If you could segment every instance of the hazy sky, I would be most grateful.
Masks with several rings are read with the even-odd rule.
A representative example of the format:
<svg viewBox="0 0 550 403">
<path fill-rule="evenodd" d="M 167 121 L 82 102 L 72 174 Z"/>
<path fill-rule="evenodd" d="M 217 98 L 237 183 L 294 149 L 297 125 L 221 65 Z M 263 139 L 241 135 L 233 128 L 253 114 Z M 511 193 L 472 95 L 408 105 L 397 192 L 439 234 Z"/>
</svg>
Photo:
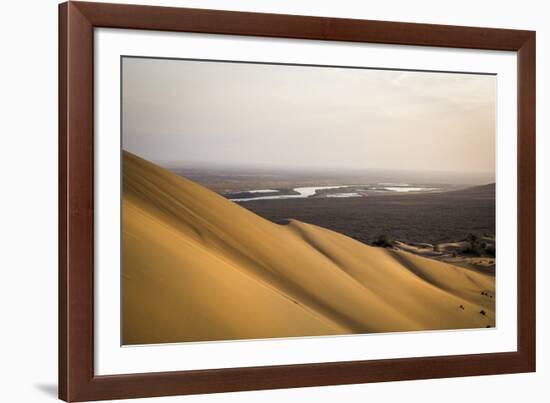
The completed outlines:
<svg viewBox="0 0 550 403">
<path fill-rule="evenodd" d="M 198 165 L 296 168 L 417 170 L 495 173 L 495 126 L 496 76 L 335 68 L 125 58 L 123 62 L 123 145 L 125 149 L 164 166 L 183 167 Z"/>
</svg>

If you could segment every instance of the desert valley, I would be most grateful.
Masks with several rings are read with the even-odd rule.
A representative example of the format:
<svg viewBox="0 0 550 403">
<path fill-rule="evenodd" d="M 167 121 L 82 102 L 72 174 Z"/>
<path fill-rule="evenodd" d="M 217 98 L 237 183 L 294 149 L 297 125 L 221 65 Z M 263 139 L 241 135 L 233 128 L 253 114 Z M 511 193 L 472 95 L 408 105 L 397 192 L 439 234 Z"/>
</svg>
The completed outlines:
<svg viewBox="0 0 550 403">
<path fill-rule="evenodd" d="M 364 192 L 364 197 L 322 197 L 317 191 L 304 198 L 232 201 L 217 192 L 125 151 L 123 155 L 123 344 L 139 344 L 348 334 L 495 327 L 494 234 L 472 234 L 460 239 L 462 229 L 452 224 L 454 203 L 462 203 L 462 217 L 470 226 L 477 213 L 481 231 L 484 224 L 491 227 L 491 212 L 484 201 L 491 192 L 491 186 L 463 189 L 451 189 L 386 193 L 373 196 L 376 189 L 351 189 L 339 188 L 335 194 Z M 420 242 L 421 232 L 407 230 L 407 225 L 395 225 L 403 214 L 426 223 L 424 233 L 432 233 L 433 218 L 423 216 L 418 206 L 425 204 L 447 221 L 439 223 L 446 235 Z M 384 237 L 379 226 L 365 240 L 353 236 L 353 221 L 396 227 L 395 235 Z M 372 210 L 366 207 L 357 220 L 357 202 L 374 199 Z M 348 203 L 337 206 L 327 215 L 328 203 Z M 369 211 L 379 219 L 368 218 Z"/>
</svg>

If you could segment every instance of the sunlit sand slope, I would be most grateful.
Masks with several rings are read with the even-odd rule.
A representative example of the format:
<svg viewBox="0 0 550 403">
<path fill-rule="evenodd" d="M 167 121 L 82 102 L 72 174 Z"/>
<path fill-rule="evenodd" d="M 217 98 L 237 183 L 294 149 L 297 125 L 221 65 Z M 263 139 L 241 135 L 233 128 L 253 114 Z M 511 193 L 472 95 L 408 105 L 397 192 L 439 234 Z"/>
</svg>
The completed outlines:
<svg viewBox="0 0 550 403">
<path fill-rule="evenodd" d="M 296 221 L 283 225 L 274 224 L 207 189 L 129 153 L 124 151 L 123 172 L 123 344 L 134 344 L 339 334 L 486 327 L 495 325 L 494 300 L 495 282 L 493 277 L 400 251 L 371 247 L 330 230 Z"/>
</svg>

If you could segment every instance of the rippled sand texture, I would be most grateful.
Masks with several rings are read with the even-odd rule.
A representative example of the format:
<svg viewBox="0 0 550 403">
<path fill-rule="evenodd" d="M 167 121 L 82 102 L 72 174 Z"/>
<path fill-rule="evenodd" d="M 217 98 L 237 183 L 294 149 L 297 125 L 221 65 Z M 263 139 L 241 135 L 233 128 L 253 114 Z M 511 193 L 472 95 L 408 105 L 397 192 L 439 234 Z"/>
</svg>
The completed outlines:
<svg viewBox="0 0 550 403">
<path fill-rule="evenodd" d="M 296 221 L 283 225 L 274 224 L 207 189 L 129 153 L 123 153 L 123 344 L 137 344 L 382 332 L 491 327 L 495 325 L 495 277 L 404 252 L 372 247 L 330 230 Z"/>
</svg>

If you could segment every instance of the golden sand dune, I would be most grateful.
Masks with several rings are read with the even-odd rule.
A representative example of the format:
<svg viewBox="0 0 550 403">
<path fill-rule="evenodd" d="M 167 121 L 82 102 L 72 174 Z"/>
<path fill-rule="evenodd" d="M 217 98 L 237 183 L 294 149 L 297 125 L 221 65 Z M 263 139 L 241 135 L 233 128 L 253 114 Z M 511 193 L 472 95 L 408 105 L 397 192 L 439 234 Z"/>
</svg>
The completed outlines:
<svg viewBox="0 0 550 403">
<path fill-rule="evenodd" d="M 207 189 L 129 153 L 124 151 L 123 173 L 123 344 L 137 344 L 258 338 L 483 327 L 495 325 L 494 297 L 495 285 L 494 277 L 400 251 L 371 247 L 333 231 L 296 221 L 283 225 L 274 224 Z"/>
</svg>

